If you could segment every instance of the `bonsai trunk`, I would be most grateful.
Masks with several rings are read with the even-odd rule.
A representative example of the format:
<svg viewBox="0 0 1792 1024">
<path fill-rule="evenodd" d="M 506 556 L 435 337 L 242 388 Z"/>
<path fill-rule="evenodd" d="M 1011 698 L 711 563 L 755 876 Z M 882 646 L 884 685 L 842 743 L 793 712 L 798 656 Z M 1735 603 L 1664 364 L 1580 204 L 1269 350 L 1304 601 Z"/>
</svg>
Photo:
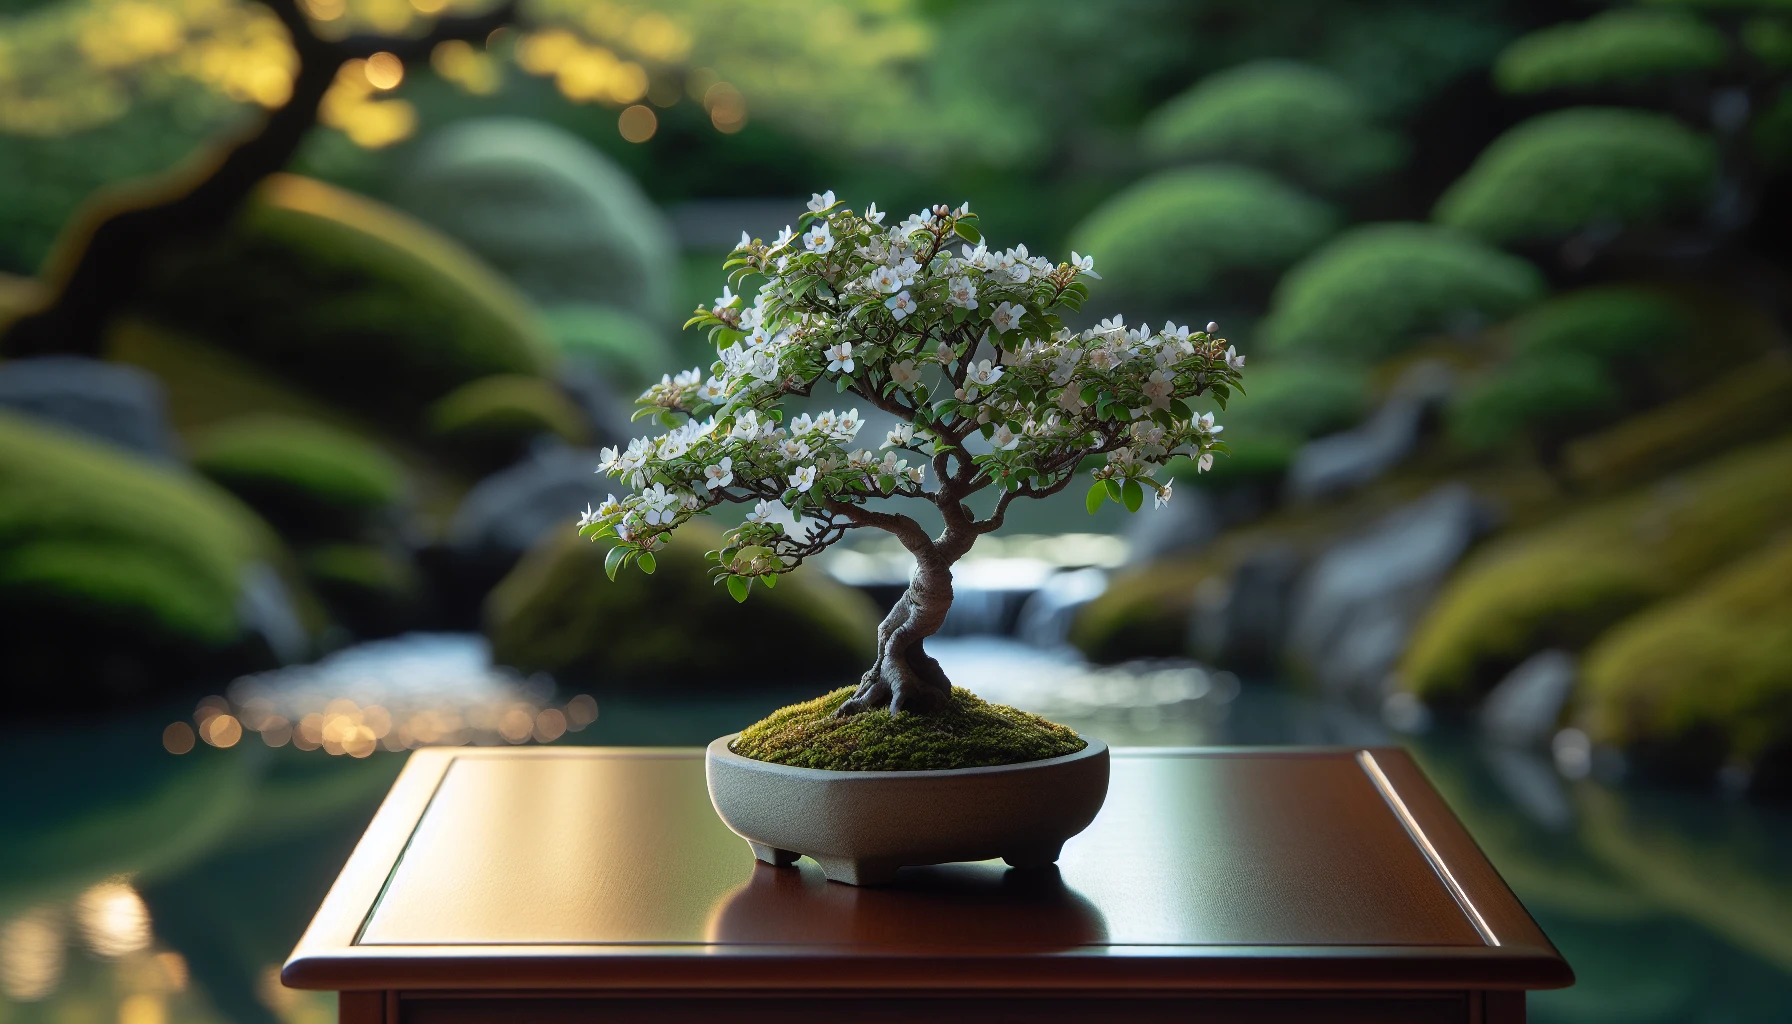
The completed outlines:
<svg viewBox="0 0 1792 1024">
<path fill-rule="evenodd" d="M 909 586 L 879 627 L 876 660 L 863 676 L 855 693 L 836 713 L 841 716 L 887 707 L 892 713 L 907 711 L 926 715 L 943 709 L 950 697 L 951 683 L 935 659 L 924 651 L 924 641 L 942 626 L 953 599 L 950 563 L 936 549 L 917 556 L 917 565 Z"/>
</svg>

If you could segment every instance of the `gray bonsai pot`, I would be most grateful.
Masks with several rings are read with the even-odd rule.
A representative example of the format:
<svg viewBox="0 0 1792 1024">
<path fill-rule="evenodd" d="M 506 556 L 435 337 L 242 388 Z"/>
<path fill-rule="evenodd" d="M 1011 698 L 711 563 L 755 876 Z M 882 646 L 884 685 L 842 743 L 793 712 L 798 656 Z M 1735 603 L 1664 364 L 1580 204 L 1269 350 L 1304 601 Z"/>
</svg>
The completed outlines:
<svg viewBox="0 0 1792 1024">
<path fill-rule="evenodd" d="M 888 882 L 899 867 L 1002 858 L 1015 867 L 1041 866 L 1056 862 L 1063 842 L 1089 826 L 1105 799 L 1109 774 L 1108 747 L 1094 738 L 1075 754 L 1012 765 L 935 771 L 836 771 L 793 767 L 745 758 L 729 749 L 738 733 L 713 740 L 706 752 L 706 775 L 713 805 L 730 829 L 747 840 L 757 858 L 775 866 L 787 866 L 806 853 L 818 862 L 829 879 L 856 885 Z"/>
</svg>

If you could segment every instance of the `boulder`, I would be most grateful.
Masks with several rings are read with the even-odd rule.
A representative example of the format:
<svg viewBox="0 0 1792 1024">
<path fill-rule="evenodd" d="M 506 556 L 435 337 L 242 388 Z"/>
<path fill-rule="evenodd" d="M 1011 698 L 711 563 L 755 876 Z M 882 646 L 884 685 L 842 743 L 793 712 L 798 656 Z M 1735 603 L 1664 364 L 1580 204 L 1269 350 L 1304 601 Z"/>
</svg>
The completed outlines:
<svg viewBox="0 0 1792 1024">
<path fill-rule="evenodd" d="M 0 407 L 110 443 L 138 455 L 169 462 L 179 459 L 177 443 L 167 423 L 164 391 L 154 376 L 133 367 L 73 356 L 48 356 L 0 363 Z"/>
<path fill-rule="evenodd" d="M 1514 746 L 1544 746 L 1553 736 L 1578 678 L 1574 656 L 1569 652 L 1552 648 L 1535 654 L 1520 664 L 1489 692 L 1480 712 L 1480 723 L 1483 734 L 1496 742 Z"/>
<path fill-rule="evenodd" d="M 485 559 L 496 558 L 511 564 L 549 532 L 563 528 L 569 531 L 587 505 L 599 503 L 617 487 L 596 472 L 600 454 L 590 449 L 545 446 L 532 452 L 528 458 L 482 479 L 466 494 L 451 520 L 448 532 L 449 545 L 459 554 Z"/>
<path fill-rule="evenodd" d="M 1286 630 L 1293 588 L 1303 563 L 1300 553 L 1290 545 L 1274 544 L 1243 557 L 1229 581 L 1214 575 L 1197 588 L 1190 629 L 1194 654 L 1211 664 L 1249 671 L 1263 671 L 1275 667 Z"/>
<path fill-rule="evenodd" d="M 1414 622 L 1447 575 L 1488 525 L 1490 516 L 1468 487 L 1454 483 L 1439 488 L 1426 497 L 1388 515 L 1363 534 L 1343 541 L 1321 554 L 1296 587 L 1287 650 L 1299 666 L 1316 678 L 1326 692 L 1368 698 L 1379 704 L 1386 691 L 1389 676 L 1406 643 Z"/>
<path fill-rule="evenodd" d="M 394 508 L 405 495 L 408 487 L 403 467 L 381 447 L 360 434 L 321 421 L 303 417 L 267 414 L 228 420 L 207 428 L 194 438 L 194 464 L 203 474 L 233 493 L 277 526 L 285 535 L 306 538 L 352 538 Z"/>
<path fill-rule="evenodd" d="M 1450 395 L 1454 375 L 1447 365 L 1438 360 L 1423 360 L 1408 368 L 1381 407 L 1366 421 L 1355 428 L 1310 441 L 1296 453 L 1286 480 L 1286 492 L 1293 500 L 1312 500 L 1350 491 L 1369 483 L 1403 461 L 1417 446 L 1428 418 Z"/>
</svg>

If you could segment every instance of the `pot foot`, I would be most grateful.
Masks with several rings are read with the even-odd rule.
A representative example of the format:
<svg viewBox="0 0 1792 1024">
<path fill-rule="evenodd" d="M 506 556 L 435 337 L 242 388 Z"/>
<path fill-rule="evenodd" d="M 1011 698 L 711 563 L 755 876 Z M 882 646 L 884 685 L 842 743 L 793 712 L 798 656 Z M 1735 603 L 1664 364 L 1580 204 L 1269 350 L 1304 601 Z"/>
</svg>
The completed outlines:
<svg viewBox="0 0 1792 1024">
<path fill-rule="evenodd" d="M 1062 842 L 1004 854 L 1003 859 L 1010 867 L 1018 869 L 1046 867 L 1055 863 L 1060 858 Z"/>
<path fill-rule="evenodd" d="M 755 857 L 760 861 L 776 867 L 784 867 L 792 865 L 800 858 L 800 854 L 792 851 L 774 848 L 749 840 L 749 844 Z"/>
<path fill-rule="evenodd" d="M 886 884 L 895 878 L 899 865 L 880 861 L 855 860 L 848 858 L 816 857 L 817 861 L 829 880 L 856 886 L 877 885 Z"/>
</svg>

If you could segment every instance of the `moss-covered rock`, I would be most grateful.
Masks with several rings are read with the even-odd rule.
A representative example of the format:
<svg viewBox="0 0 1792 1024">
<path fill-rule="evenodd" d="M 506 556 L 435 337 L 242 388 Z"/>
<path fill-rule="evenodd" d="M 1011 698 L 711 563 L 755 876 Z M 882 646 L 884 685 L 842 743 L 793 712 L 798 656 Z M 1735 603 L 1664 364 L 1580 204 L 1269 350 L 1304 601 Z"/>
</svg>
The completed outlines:
<svg viewBox="0 0 1792 1024">
<path fill-rule="evenodd" d="M 1500 55 L 1494 67 L 1494 80 L 1503 91 L 1517 94 L 1635 82 L 1660 76 L 1698 72 L 1722 66 L 1729 48 L 1722 33 L 1695 17 L 1681 11 L 1622 9 L 1601 13 L 1583 21 L 1551 26 L 1513 41 Z"/>
<path fill-rule="evenodd" d="M 1404 139 L 1375 123 L 1366 105 L 1347 81 L 1327 70 L 1294 61 L 1263 60 L 1214 73 L 1151 113 L 1140 130 L 1145 151 L 1163 160 L 1240 162 L 1269 170 L 1322 192 L 1359 184 L 1395 168 L 1405 154 Z"/>
<path fill-rule="evenodd" d="M 192 461 L 198 470 L 235 494 L 285 531 L 304 537 L 351 536 L 405 494 L 403 469 L 377 446 L 348 431 L 321 422 L 292 416 L 264 415 L 223 422 L 194 436 Z"/>
<path fill-rule="evenodd" d="M 515 461 L 538 436 L 553 436 L 576 446 L 589 441 L 589 428 L 581 411 L 555 383 L 535 376 L 499 375 L 470 382 L 434 403 L 427 412 L 426 425 L 436 441 L 466 463 L 491 468 Z"/>
<path fill-rule="evenodd" d="M 684 527 L 677 542 L 661 551 L 653 576 L 630 568 L 611 582 L 602 570 L 606 549 L 577 537 L 569 508 L 566 527 L 541 542 L 490 594 L 485 605 L 486 630 L 498 661 L 526 671 L 546 670 L 564 681 L 669 683 L 688 688 L 719 688 L 752 681 L 856 678 L 872 662 L 877 617 L 867 598 L 808 568 L 783 577 L 775 589 L 755 588 L 750 600 L 737 604 L 723 587 L 713 585 L 703 553 L 719 545 L 719 535 L 694 523 Z"/>
<path fill-rule="evenodd" d="M 1513 319 L 1505 329 L 1515 352 L 1522 355 L 1542 355 L 1569 352 L 1609 363 L 1647 358 L 1659 349 L 1687 338 L 1698 328 L 1686 305 L 1656 291 L 1634 286 L 1609 286 L 1583 289 L 1555 296 Z"/>
<path fill-rule="evenodd" d="M 1614 627 L 1587 651 L 1579 697 L 1581 717 L 1594 740 L 1661 753 L 1709 772 L 1731 759 L 1747 763 L 1772 748 L 1792 744 L 1792 539 L 1784 539 L 1745 555 L 1676 598 L 1658 604 Z"/>
<path fill-rule="evenodd" d="M 1198 555 L 1162 561 L 1115 577 L 1103 593 L 1078 611 L 1069 635 L 1070 642 L 1092 660 L 1103 664 L 1143 657 L 1173 657 L 1187 655 L 1189 622 L 1195 608 L 1197 589 L 1203 580 L 1220 575 L 1220 568 L 1208 557 Z"/>
<path fill-rule="evenodd" d="M 1629 109 L 1585 107 L 1537 116 L 1507 131 L 1486 148 L 1467 172 L 1443 194 L 1432 213 L 1435 220 L 1500 244 L 1543 242 L 1564 237 L 1591 224 L 1648 225 L 1670 220 L 1695 208 L 1709 193 L 1717 158 L 1711 140 L 1665 115 Z"/>
<path fill-rule="evenodd" d="M 1365 225 L 1348 231 L 1293 267 L 1276 287 L 1270 313 L 1259 329 L 1261 339 L 1279 351 L 1325 354 L 1341 360 L 1377 360 L 1396 353 L 1427 334 L 1475 326 L 1505 317 L 1536 300 L 1546 290 L 1542 275 L 1529 262 L 1491 248 L 1461 233 L 1429 225 L 1393 223 Z"/>
<path fill-rule="evenodd" d="M 1552 446 L 1560 438 L 1595 427 L 1614 418 L 1621 407 L 1619 391 L 1599 361 L 1571 350 L 1520 357 L 1469 385 L 1452 403 L 1447 414 L 1451 439 L 1467 450 L 1482 452 L 1522 438 L 1541 440 Z"/>
<path fill-rule="evenodd" d="M 1093 256 L 1105 282 L 1099 288 L 1160 303 L 1174 304 L 1237 298 L 1234 293 L 1267 287 L 1287 267 L 1326 238 L 1336 228 L 1337 216 L 1329 206 L 1258 170 L 1219 165 L 1164 171 L 1126 188 L 1091 213 L 1072 233 L 1071 248 Z"/>
<path fill-rule="evenodd" d="M 157 320 L 262 363 L 320 393 L 380 420 L 409 422 L 429 403 L 468 381 L 500 373 L 543 374 L 552 366 L 553 351 L 528 303 L 506 282 L 451 240 L 396 211 L 313 180 L 281 174 L 267 180 L 226 236 L 166 265 L 151 286 L 145 305 Z"/>
<path fill-rule="evenodd" d="M 432 134 L 421 146 L 401 188 L 402 201 L 414 214 L 459 240 L 544 305 L 579 301 L 624 309 L 652 321 L 666 316 L 676 276 L 676 260 L 671 228 L 631 177 L 588 143 L 558 127 L 522 117 L 463 120 Z"/>
<path fill-rule="evenodd" d="M 31 691 L 40 697 L 63 684 L 131 691 L 151 684 L 158 675 L 191 668 L 191 658 L 229 646 L 243 633 L 237 603 L 246 569 L 254 562 L 275 557 L 279 542 L 252 514 L 206 481 L 177 471 L 159 468 L 99 443 L 0 412 L 0 678 L 13 692 Z"/>
<path fill-rule="evenodd" d="M 625 394 L 636 394 L 658 379 L 674 361 L 671 348 L 659 332 L 647 321 L 622 309 L 586 304 L 567 304 L 547 308 L 542 315 L 549 333 L 562 354 L 571 359 L 588 362 L 601 372 L 604 378 Z M 719 266 L 722 260 L 716 259 L 709 266 Z"/>
<path fill-rule="evenodd" d="M 1784 438 L 1723 457 L 1637 493 L 1600 503 L 1550 525 L 1501 540 L 1475 555 L 1445 588 L 1418 629 L 1398 672 L 1404 687 L 1428 699 L 1463 700 L 1478 693 L 1531 653 L 1549 646 L 1581 648 L 1615 623 L 1755 546 L 1792 523 L 1792 438 Z"/>
<path fill-rule="evenodd" d="M 756 760 L 807 768 L 850 771 L 903 771 L 955 769 L 1015 764 L 1072 754 L 1088 746 L 1073 730 L 1028 712 L 987 702 L 961 687 L 953 687 L 951 700 L 939 714 L 892 713 L 885 708 L 837 719 L 835 712 L 855 691 L 850 685 L 806 702 L 785 707 L 743 730 L 732 746 L 733 752 Z"/>
</svg>

